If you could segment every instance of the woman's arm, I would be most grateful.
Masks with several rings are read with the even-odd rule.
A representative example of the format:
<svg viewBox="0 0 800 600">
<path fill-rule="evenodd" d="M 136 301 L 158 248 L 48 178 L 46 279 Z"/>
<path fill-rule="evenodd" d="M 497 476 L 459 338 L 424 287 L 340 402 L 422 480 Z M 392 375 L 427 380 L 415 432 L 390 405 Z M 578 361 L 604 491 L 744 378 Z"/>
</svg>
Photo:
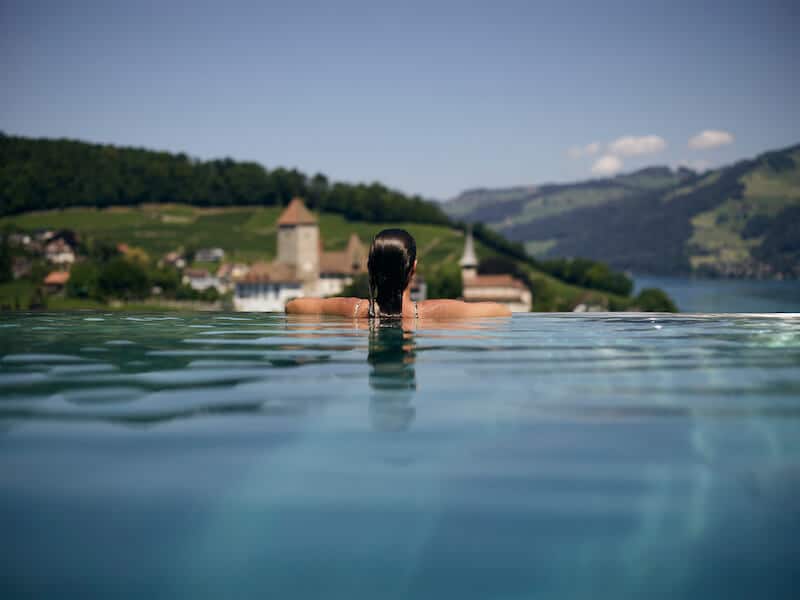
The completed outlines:
<svg viewBox="0 0 800 600">
<path fill-rule="evenodd" d="M 506 317 L 511 315 L 511 311 L 506 305 L 492 302 L 476 302 L 472 303 L 456 300 L 443 300 L 427 300 L 423 316 L 446 319 L 454 318 Z"/>
<path fill-rule="evenodd" d="M 337 297 L 324 299 L 320 298 L 299 298 L 289 301 L 286 305 L 285 310 L 287 314 L 337 315 L 346 316 L 353 316 L 354 312 L 355 306 L 360 300 L 356 298 L 341 298 Z"/>
</svg>

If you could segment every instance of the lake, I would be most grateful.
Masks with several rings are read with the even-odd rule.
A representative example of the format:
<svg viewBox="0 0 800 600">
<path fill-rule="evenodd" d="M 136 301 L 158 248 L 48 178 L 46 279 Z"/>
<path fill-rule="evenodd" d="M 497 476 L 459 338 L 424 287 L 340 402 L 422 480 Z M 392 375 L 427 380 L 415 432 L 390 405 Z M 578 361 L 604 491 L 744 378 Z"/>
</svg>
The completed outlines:
<svg viewBox="0 0 800 600">
<path fill-rule="evenodd" d="M 341 319 L 306 319 L 264 314 L 126 314 L 90 313 L 0 314 L 0 596 L 4 598 L 188 598 L 464 599 L 493 598 L 795 598 L 800 538 L 800 318 L 623 314 L 516 315 L 512 318 L 445 324 L 418 322 L 381 326 Z"/>
<path fill-rule="evenodd" d="M 700 279 L 648 276 L 634 276 L 636 294 L 641 288 L 658 287 L 668 293 L 682 312 L 697 313 L 756 313 L 779 312 L 800 313 L 800 280 L 781 281 L 769 280 Z"/>
</svg>

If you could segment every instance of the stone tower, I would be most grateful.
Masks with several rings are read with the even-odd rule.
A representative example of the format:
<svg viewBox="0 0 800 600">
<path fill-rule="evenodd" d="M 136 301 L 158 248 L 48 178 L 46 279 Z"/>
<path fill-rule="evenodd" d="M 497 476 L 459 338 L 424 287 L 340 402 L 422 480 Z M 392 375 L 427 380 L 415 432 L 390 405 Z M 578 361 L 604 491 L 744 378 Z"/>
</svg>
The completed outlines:
<svg viewBox="0 0 800 600">
<path fill-rule="evenodd" d="M 464 250 L 462 257 L 459 262 L 461 269 L 463 282 L 474 279 L 477 274 L 478 261 L 475 253 L 473 237 L 471 228 L 468 228 L 466 235 Z"/>
<path fill-rule="evenodd" d="M 319 228 L 316 218 L 306 207 L 302 199 L 294 197 L 278 219 L 278 262 L 288 264 L 294 268 L 298 279 L 304 282 L 315 282 L 319 279 L 320 265 L 320 243 Z"/>
</svg>

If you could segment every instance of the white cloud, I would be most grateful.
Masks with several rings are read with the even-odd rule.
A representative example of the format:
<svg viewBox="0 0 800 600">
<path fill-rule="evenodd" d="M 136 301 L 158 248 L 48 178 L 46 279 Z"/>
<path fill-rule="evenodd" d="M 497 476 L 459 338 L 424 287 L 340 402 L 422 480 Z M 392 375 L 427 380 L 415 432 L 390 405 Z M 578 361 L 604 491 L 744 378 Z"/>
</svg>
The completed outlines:
<svg viewBox="0 0 800 600">
<path fill-rule="evenodd" d="M 733 143 L 734 137 L 731 133 L 719 130 L 705 130 L 689 139 L 688 146 L 693 149 L 709 149 Z"/>
<path fill-rule="evenodd" d="M 677 165 L 679 167 L 685 167 L 693 170 L 699 172 L 703 172 L 709 169 L 710 165 L 709 161 L 700 159 L 702 160 L 683 160 L 678 162 Z"/>
<path fill-rule="evenodd" d="M 613 175 L 618 172 L 623 168 L 623 162 L 619 157 L 612 155 L 606 155 L 599 158 L 592 166 L 591 171 L 593 174 L 607 176 Z"/>
<path fill-rule="evenodd" d="M 600 151 L 601 145 L 599 142 L 592 142 L 582 146 L 576 146 L 572 147 L 568 150 L 568 154 L 571 158 L 575 159 L 579 158 L 583 156 L 591 156 L 596 154 Z"/>
<path fill-rule="evenodd" d="M 638 137 L 634 136 L 627 136 L 621 137 L 609 144 L 609 150 L 612 154 L 624 156 L 630 156 L 648 154 L 659 152 L 666 147 L 666 143 L 664 139 L 659 136 L 652 135 Z"/>
</svg>

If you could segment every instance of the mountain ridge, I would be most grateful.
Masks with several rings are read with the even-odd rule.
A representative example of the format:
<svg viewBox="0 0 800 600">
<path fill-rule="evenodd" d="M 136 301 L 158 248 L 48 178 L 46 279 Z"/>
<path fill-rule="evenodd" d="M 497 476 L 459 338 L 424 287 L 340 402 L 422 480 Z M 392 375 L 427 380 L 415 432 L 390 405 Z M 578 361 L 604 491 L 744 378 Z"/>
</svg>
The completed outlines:
<svg viewBox="0 0 800 600">
<path fill-rule="evenodd" d="M 614 268 L 644 273 L 763 278 L 800 277 L 800 226 L 797 215 L 800 204 L 800 145 L 794 145 L 701 173 L 682 167 L 674 170 L 663 166 L 649 167 L 610 178 L 590 179 L 568 184 L 548 184 L 497 189 L 475 188 L 443 204 L 443 210 L 452 218 L 468 222 L 483 222 L 514 241 L 524 242 L 528 251 L 543 258 L 582 256 L 609 263 Z"/>
</svg>

